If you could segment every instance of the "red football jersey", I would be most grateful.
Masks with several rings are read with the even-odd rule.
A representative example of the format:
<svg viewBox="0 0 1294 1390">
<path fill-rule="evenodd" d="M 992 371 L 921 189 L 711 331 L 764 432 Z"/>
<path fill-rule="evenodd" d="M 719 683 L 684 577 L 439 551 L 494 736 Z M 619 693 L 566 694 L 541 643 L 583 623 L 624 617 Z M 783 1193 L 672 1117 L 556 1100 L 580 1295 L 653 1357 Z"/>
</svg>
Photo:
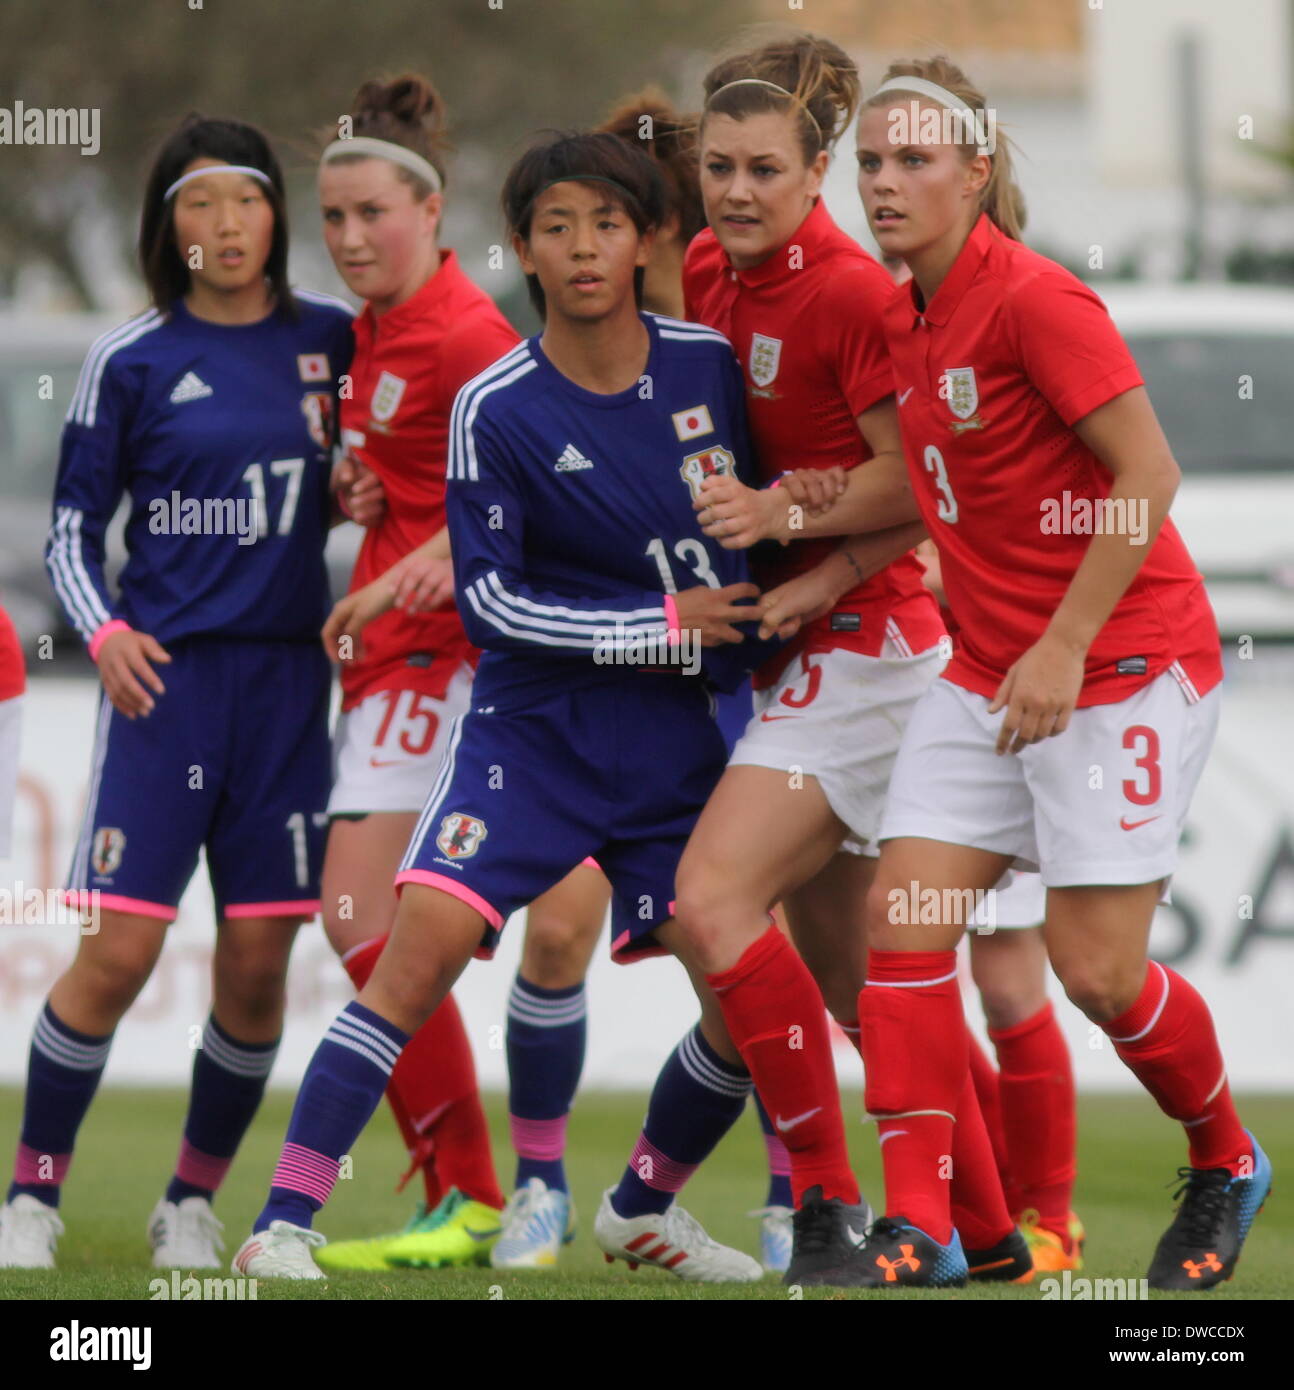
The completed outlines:
<svg viewBox="0 0 1294 1390">
<path fill-rule="evenodd" d="M 342 439 L 352 453 L 380 476 L 388 505 L 381 523 L 366 530 L 351 582 L 352 592 L 375 579 L 445 526 L 445 476 L 451 408 L 459 388 L 520 341 L 490 298 L 464 275 L 452 250 L 442 250 L 439 270 L 413 296 L 378 319 L 367 305 L 356 321 L 351 395 L 341 401 Z M 415 616 L 393 609 L 364 630 L 364 659 L 342 667 L 343 709 L 348 710 L 370 694 L 389 689 L 412 689 L 439 699 L 462 660 L 475 660 L 477 653 L 468 642 L 454 606 Z"/>
<path fill-rule="evenodd" d="M 794 468 L 855 467 L 872 457 L 855 418 L 895 391 L 882 322 L 884 305 L 897 291 L 883 268 L 835 224 L 820 198 L 787 244 L 755 268 L 735 270 L 713 232 L 705 228 L 690 244 L 684 261 L 686 317 L 717 329 L 729 338 L 746 377 L 748 418 L 761 472 L 766 481 Z M 934 645 L 942 634 L 936 603 L 922 584 L 923 567 L 910 553 L 839 598 L 832 613 L 809 625 L 757 674 L 756 686 L 769 685 L 799 651 L 843 648 L 877 656 L 887 636 L 915 653 Z M 839 537 L 794 541 L 756 575 L 765 591 L 812 568 L 839 545 Z"/>
<path fill-rule="evenodd" d="M 23 694 L 25 688 L 25 663 L 17 633 L 7 612 L 0 606 L 0 702 Z"/>
<path fill-rule="evenodd" d="M 946 677 L 973 692 L 992 698 L 1010 666 L 1040 637 L 1064 595 L 1098 525 L 1136 527 L 1136 514 L 1104 512 L 1097 504 L 1110 493 L 1111 475 L 1071 429 L 1079 419 L 1143 381 L 1134 361 L 1098 296 L 1068 271 L 1004 235 L 982 214 L 947 276 L 923 310 L 914 281 L 897 293 L 885 316 L 907 462 L 920 511 L 939 550 L 945 596 L 960 629 Z M 1203 582 L 1171 520 L 1165 522 L 1143 565 L 1087 653 L 1086 675 L 1078 706 L 1118 702 L 1170 668 L 1191 698 L 1202 696 L 1222 678 L 1219 635 Z"/>
</svg>

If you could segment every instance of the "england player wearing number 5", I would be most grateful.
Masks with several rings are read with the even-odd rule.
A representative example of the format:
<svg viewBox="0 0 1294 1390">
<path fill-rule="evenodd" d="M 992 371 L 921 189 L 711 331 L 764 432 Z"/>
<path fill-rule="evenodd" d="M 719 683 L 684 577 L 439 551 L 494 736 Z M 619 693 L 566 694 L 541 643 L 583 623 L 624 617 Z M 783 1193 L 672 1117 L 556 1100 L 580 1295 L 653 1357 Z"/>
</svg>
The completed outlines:
<svg viewBox="0 0 1294 1390">
<path fill-rule="evenodd" d="M 672 919 L 675 871 L 688 835 L 726 760 L 709 688 L 732 689 L 763 653 L 734 625 L 758 614 L 742 560 L 699 535 L 691 498 L 709 471 L 749 466 L 740 374 L 726 339 L 709 329 L 640 313 L 635 305 L 663 205 L 659 176 L 648 157 L 610 134 L 553 137 L 524 153 L 507 178 L 503 201 L 516 250 L 547 321 L 543 335 L 523 343 L 461 390 L 451 426 L 448 509 L 459 606 L 470 638 L 483 649 L 470 712 L 456 721 L 443 766 L 398 877 L 403 893 L 391 938 L 362 993 L 336 1019 L 308 1065 L 269 1198 L 234 1266 L 251 1276 L 320 1277 L 311 1252 L 323 1239 L 309 1227 L 381 1096 L 398 1054 L 475 954 L 490 954 L 508 916 L 593 854 L 613 884 L 613 949 L 621 960 L 669 949 L 688 963 L 702 1002 L 702 1028 L 717 1051 L 749 1056 L 762 1089 L 764 1052 L 749 1044 L 770 1029 L 799 1030 L 805 1043 L 773 1077 L 774 1104 L 829 1108 L 836 1118 L 828 1138 L 844 1149 L 837 1088 L 815 1088 L 812 1080 L 830 1047 L 817 988 L 795 954 L 750 957 L 759 936 L 702 942 L 686 937 Z M 763 1273 L 756 1260 L 717 1245 L 676 1207 L 650 1241 L 674 1246 L 673 1266 L 695 1279 L 755 1280 Z M 680 591 L 662 593 L 661 562 Z"/>
<path fill-rule="evenodd" d="M 219 1264 L 219 1226 L 210 1203 L 258 1106 L 281 1030 L 287 960 L 298 926 L 317 912 L 329 770 L 329 666 L 317 640 L 329 603 L 323 552 L 329 521 L 329 479 L 337 384 L 351 353 L 350 314 L 340 301 L 288 288 L 282 175 L 264 136 L 249 125 L 193 116 L 167 139 L 150 173 L 141 223 L 140 255 L 154 307 L 98 340 L 87 357 L 65 425 L 46 562 L 58 597 L 98 665 L 102 686 L 88 802 L 70 870 L 70 892 L 100 909 L 95 932 L 82 935 L 75 959 L 55 984 L 36 1025 L 13 1182 L 0 1221 L 0 1266 L 51 1266 L 60 1225 L 57 1203 L 79 1126 L 93 1098 L 118 1022 L 149 978 L 199 856 L 205 850 L 217 913 L 213 1011 L 195 1045 L 192 1096 L 175 1174 L 148 1224 L 155 1266 L 208 1267 Z M 104 574 L 104 531 L 125 495 L 127 560 L 114 598 Z"/>
</svg>

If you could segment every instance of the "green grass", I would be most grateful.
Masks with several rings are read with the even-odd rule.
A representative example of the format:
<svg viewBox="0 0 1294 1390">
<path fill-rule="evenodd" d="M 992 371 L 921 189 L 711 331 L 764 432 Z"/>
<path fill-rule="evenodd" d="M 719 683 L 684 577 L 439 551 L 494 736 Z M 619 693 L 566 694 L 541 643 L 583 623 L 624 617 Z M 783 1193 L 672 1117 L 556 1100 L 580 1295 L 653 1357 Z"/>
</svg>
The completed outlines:
<svg viewBox="0 0 1294 1390">
<path fill-rule="evenodd" d="M 0 1270 L 0 1299 L 146 1299 L 156 1272 L 149 1267 L 144 1227 L 176 1154 L 185 1097 L 178 1091 L 113 1089 L 100 1095 L 84 1127 L 61 1209 L 66 1225 L 56 1272 Z M 697 1288 L 657 1271 L 606 1265 L 589 1232 L 601 1190 L 615 1181 L 633 1144 L 646 1104 L 642 1095 L 587 1093 L 580 1097 L 569 1130 L 568 1163 L 581 1231 L 554 1273 L 507 1274 L 486 1270 L 334 1275 L 325 1286 L 260 1280 L 256 1296 L 264 1299 L 486 1299 L 547 1299 L 786 1299 L 787 1293 L 772 1276 L 751 1287 Z M 1184 1155 L 1180 1134 L 1145 1098 L 1086 1096 L 1079 1103 L 1079 1179 L 1074 1203 L 1088 1230 L 1086 1277 L 1139 1278 L 1171 1213 L 1171 1180 Z M 1281 1200 L 1281 1174 L 1294 1168 L 1294 1106 L 1286 1096 L 1243 1099 L 1241 1110 L 1277 1168 L 1277 1189 L 1249 1238 L 1235 1280 L 1210 1294 L 1210 1300 L 1294 1298 L 1289 1203 Z M 354 1177 L 341 1183 L 318 1225 L 333 1240 L 377 1233 L 402 1227 L 417 1194 L 392 1190 L 405 1161 L 399 1138 L 384 1107 L 354 1149 Z M 716 1239 L 756 1252 L 758 1224 L 743 1214 L 763 1202 L 764 1162 L 762 1139 L 752 1111 L 688 1185 L 684 1200 Z M 258 1210 L 286 1128 L 292 1097 L 282 1092 L 270 1094 L 216 1203 L 233 1254 Z M 1039 1289 L 978 1285 L 959 1291 L 847 1294 L 806 1289 L 805 1298 L 859 1297 L 1038 1301 Z M 881 1192 L 874 1131 L 858 1126 L 856 1098 L 846 1097 L 856 1167 L 873 1197 Z M 498 1168 L 506 1186 L 513 1174 L 503 1098 L 494 1094 L 487 1097 Z M 17 1135 L 20 1093 L 0 1088 L 0 1135 Z"/>
</svg>

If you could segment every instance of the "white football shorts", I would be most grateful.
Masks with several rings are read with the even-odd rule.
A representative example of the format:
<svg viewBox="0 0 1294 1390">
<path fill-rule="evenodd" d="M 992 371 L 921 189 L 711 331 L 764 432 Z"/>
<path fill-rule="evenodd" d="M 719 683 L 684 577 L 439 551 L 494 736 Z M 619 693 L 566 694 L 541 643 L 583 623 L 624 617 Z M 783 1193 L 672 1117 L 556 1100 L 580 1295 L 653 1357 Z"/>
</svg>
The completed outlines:
<svg viewBox="0 0 1294 1390">
<path fill-rule="evenodd" d="M 878 835 L 887 786 L 909 715 L 946 663 L 937 647 L 917 655 L 901 655 L 888 637 L 882 655 L 874 657 L 843 649 L 806 653 L 789 663 L 777 685 L 755 693 L 753 716 L 730 756 L 729 764 L 765 767 L 792 775 L 812 776 L 819 782 L 833 811 L 850 829 L 840 848 L 872 858 L 879 854 Z"/>
<path fill-rule="evenodd" d="M 1170 878 L 1177 864 L 1179 841 L 1191 799 L 1212 745 L 1220 709 L 1220 687 L 1196 699 L 1167 671 L 1123 701 L 1075 709 L 1065 732 L 1014 754 L 996 755 L 996 742 L 1005 712 L 988 715 L 989 699 L 942 679 L 933 683 L 911 716 L 893 772 L 880 838 L 921 837 L 1012 855 L 1015 869 L 1040 870 L 1043 886 L 1134 885 Z"/>
</svg>

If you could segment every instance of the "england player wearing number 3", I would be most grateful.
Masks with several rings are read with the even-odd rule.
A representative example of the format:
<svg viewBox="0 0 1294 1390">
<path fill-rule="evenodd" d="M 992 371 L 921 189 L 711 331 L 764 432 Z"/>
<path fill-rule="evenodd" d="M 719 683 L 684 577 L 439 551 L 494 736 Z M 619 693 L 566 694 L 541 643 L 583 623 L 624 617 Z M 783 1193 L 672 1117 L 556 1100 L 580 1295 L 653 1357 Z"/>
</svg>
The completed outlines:
<svg viewBox="0 0 1294 1390">
<path fill-rule="evenodd" d="M 351 354 L 350 314 L 340 301 L 289 289 L 282 175 L 262 133 L 242 123 L 193 116 L 166 141 L 151 171 L 141 221 L 140 252 L 154 307 L 98 340 L 86 359 L 64 429 L 46 562 L 57 594 L 96 662 L 103 682 L 88 803 L 73 858 L 69 889 L 102 909 L 95 932 L 82 935 L 75 960 L 55 983 L 35 1028 L 14 1178 L 0 1221 L 0 1265 L 50 1266 L 61 1225 L 56 1209 L 78 1128 L 94 1096 L 118 1022 L 148 979 L 203 849 L 218 913 L 212 1013 L 194 1046 L 193 1088 L 175 1175 L 148 1223 L 154 1266 L 217 1267 L 220 1227 L 210 1204 L 256 1111 L 277 1048 L 289 952 L 299 923 L 317 913 L 328 773 L 329 668 L 317 640 L 329 603 L 324 560 L 337 381 Z M 114 598 L 104 574 L 104 532 L 124 494 L 128 499 L 127 560 Z"/>
<path fill-rule="evenodd" d="M 1167 513 L 1180 476 L 1132 358 L 1097 296 L 1068 272 L 1021 245 L 1007 146 L 991 140 L 985 98 L 948 59 L 894 64 L 859 118 L 859 190 L 881 250 L 902 256 L 914 274 L 886 309 L 907 472 L 857 470 L 838 501 L 842 531 L 922 516 L 939 551 L 948 603 L 961 631 L 953 661 L 912 713 L 892 776 L 868 921 L 870 957 L 860 1008 L 868 1106 L 879 1122 L 888 1212 L 851 1262 L 852 1283 L 885 1287 L 953 1282 L 964 1265 L 939 1168 L 968 1066 L 954 956 L 961 925 L 894 920 L 893 904 L 912 890 L 990 890 L 1006 869 L 1039 867 L 1047 889 L 1046 938 L 1052 964 L 1072 1001 L 1098 1026 L 1165 1113 L 1185 1126 L 1189 1149 L 1177 1211 L 1149 1266 L 1150 1287 L 1198 1292 L 1228 1278 L 1271 1183 L 1271 1163 L 1236 1115 L 1211 1017 L 1203 998 L 1176 971 L 1146 958 L 1152 913 L 1177 863 L 1179 835 L 1217 724 L 1222 673 L 1218 632 L 1200 577 Z M 1049 519 L 1072 499 L 1101 510 L 1105 526 L 1054 526 Z"/>
<path fill-rule="evenodd" d="M 635 302 L 663 209 L 660 178 L 648 157 L 609 134 L 552 137 L 524 153 L 506 179 L 503 201 L 514 244 L 546 323 L 543 334 L 520 345 L 460 391 L 451 425 L 448 508 L 459 607 L 470 638 L 483 649 L 470 712 L 456 722 L 441 771 L 398 877 L 403 891 L 392 935 L 358 1001 L 338 1015 L 308 1066 L 268 1201 L 234 1264 L 245 1275 L 315 1278 L 313 1216 L 327 1198 L 346 1154 L 375 1108 L 402 1048 L 475 954 L 490 954 L 506 917 L 593 854 L 614 886 L 613 948 L 621 960 L 669 949 L 687 962 L 702 1002 L 702 1028 L 719 1051 L 746 1056 L 774 1106 L 825 1107 L 835 1118 L 806 1162 L 837 1166 L 845 1144 L 836 1088 L 814 1084 L 829 1062 L 830 1044 L 816 986 L 793 952 L 771 953 L 755 934 L 697 941 L 672 919 L 674 875 L 688 836 L 726 761 L 709 686 L 731 690 L 766 651 L 733 625 L 757 614 L 743 560 L 700 536 L 691 503 L 701 479 L 713 469 L 749 468 L 740 373 L 727 340 L 710 329 L 639 313 Z M 693 1279 L 752 1281 L 763 1273 L 756 1260 L 716 1244 L 678 1208 L 630 1239 L 674 1248 L 673 1268 Z M 805 1045 L 768 1065 L 752 1039 L 799 1028 Z M 662 593 L 661 558 L 680 591 Z M 749 1083 L 741 1064 L 730 1067 L 734 1084 Z"/>
</svg>

